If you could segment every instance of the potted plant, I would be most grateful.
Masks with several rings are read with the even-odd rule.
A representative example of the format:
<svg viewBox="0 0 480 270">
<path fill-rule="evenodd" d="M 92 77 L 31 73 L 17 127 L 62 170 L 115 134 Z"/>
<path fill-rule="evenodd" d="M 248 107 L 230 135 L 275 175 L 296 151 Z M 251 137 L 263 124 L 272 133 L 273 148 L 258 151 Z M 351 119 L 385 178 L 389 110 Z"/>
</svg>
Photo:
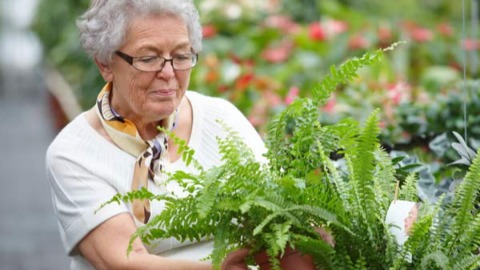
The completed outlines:
<svg viewBox="0 0 480 270">
<path fill-rule="evenodd" d="M 178 145 L 184 161 L 195 166 L 198 173 L 175 172 L 170 179 L 179 183 L 187 195 L 179 197 L 170 194 L 156 195 L 144 189 L 116 196 L 107 203 L 137 199 L 165 200 L 165 210 L 136 232 L 131 239 L 139 237 L 145 242 L 174 236 L 181 241 L 213 237 L 214 249 L 210 258 L 217 269 L 228 252 L 239 247 L 249 246 L 254 254 L 264 250 L 273 269 L 299 269 L 284 267 L 280 262 L 286 251 L 292 249 L 308 255 L 307 260 L 312 260 L 318 269 L 416 269 L 422 267 L 426 269 L 471 269 L 479 264 L 480 260 L 475 252 L 480 242 L 480 220 L 474 203 L 480 189 L 480 160 L 476 158 L 469 172 L 459 187 L 453 203 L 445 206 L 439 202 L 431 207 L 425 206 L 404 245 L 396 242 L 385 219 L 390 203 L 398 198 L 417 201 L 415 174 L 406 177 L 395 195 L 397 169 L 393 160 L 381 147 L 379 141 L 378 111 L 374 111 L 362 127 L 353 119 L 345 119 L 334 125 L 322 126 L 319 121 L 319 106 L 324 104 L 336 86 L 356 76 L 358 69 L 380 60 L 388 48 L 349 60 L 337 68 L 333 67 L 330 73 L 312 93 L 312 98 L 298 98 L 270 122 L 266 139 L 268 161 L 262 164 L 227 125 L 223 125 L 230 135 L 218 141 L 224 163 L 204 170 L 194 158 L 194 152 L 185 142 L 170 134 Z M 325 242 L 317 231 L 328 231 L 335 243 Z M 332 153 L 341 158 L 335 161 L 330 158 Z"/>
<path fill-rule="evenodd" d="M 182 241 L 189 239 L 198 241 L 203 238 L 213 238 L 214 248 L 211 257 L 212 263 L 218 268 L 226 255 L 234 249 L 249 246 L 254 253 L 265 251 L 266 255 L 257 254 L 258 264 L 272 263 L 261 269 L 279 269 L 282 263 L 277 258 L 294 256 L 298 245 L 316 244 L 325 245 L 315 228 L 327 224 L 335 224 L 339 227 L 343 227 L 332 212 L 335 201 L 328 194 L 322 181 L 313 175 L 303 178 L 298 178 L 291 175 L 284 175 L 272 170 L 268 164 L 257 161 L 253 153 L 234 132 L 224 125 L 230 135 L 219 141 L 220 151 L 223 156 L 223 163 L 210 169 L 203 169 L 194 158 L 194 151 L 186 146 L 185 142 L 170 134 L 183 151 L 182 159 L 196 167 L 198 173 L 193 174 L 179 171 L 172 174 L 170 180 L 175 181 L 187 192 L 186 196 L 178 197 L 172 194 L 154 195 L 145 189 L 115 196 L 109 203 L 122 200 L 127 201 L 140 198 L 165 201 L 165 210 L 138 230 L 132 238 L 139 237 L 146 243 L 156 239 L 174 237 Z M 305 257 L 308 269 L 315 269 L 311 258 Z"/>
</svg>

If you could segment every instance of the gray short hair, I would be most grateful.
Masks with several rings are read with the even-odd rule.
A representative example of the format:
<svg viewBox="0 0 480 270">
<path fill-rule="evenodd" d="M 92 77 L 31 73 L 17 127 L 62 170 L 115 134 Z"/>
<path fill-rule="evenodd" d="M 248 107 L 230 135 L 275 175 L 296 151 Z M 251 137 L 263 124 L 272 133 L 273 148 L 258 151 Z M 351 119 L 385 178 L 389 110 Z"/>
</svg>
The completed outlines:
<svg viewBox="0 0 480 270">
<path fill-rule="evenodd" d="M 81 45 L 90 56 L 97 59 L 103 63 L 110 63 L 114 52 L 121 47 L 124 41 L 127 27 L 130 20 L 135 17 L 139 16 L 155 14 L 172 14 L 183 20 L 186 23 L 193 52 L 199 53 L 202 49 L 202 32 L 198 12 L 191 0 L 92 0 L 89 8 L 77 21 L 77 26 L 79 33 Z"/>
</svg>

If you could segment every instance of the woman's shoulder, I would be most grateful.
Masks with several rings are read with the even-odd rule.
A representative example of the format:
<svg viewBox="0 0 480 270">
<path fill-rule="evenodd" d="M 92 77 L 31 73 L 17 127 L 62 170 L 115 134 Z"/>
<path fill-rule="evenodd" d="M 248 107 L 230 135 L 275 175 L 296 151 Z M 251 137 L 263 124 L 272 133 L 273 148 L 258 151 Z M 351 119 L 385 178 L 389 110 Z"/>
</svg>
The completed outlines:
<svg viewBox="0 0 480 270">
<path fill-rule="evenodd" d="M 218 106 L 222 106 L 235 107 L 230 101 L 224 98 L 220 97 L 212 96 L 208 95 L 198 92 L 189 90 L 186 94 L 190 101 L 196 103 L 200 103 L 204 105 L 209 105 L 214 106 L 214 105 Z"/>
<path fill-rule="evenodd" d="M 63 142 L 66 139 L 70 140 L 80 136 L 85 135 L 85 134 L 88 129 L 88 123 L 85 117 L 85 111 L 77 116 L 61 129 L 52 142 L 52 144 L 55 144 Z"/>
<path fill-rule="evenodd" d="M 84 144 L 91 145 L 98 144 L 99 140 L 95 137 L 97 136 L 85 117 L 85 113 L 81 113 L 81 114 L 77 116 L 64 127 L 55 137 L 49 146 L 47 152 L 47 157 L 59 154 L 67 155 L 70 153 L 74 153 L 77 151 L 81 151 L 82 147 L 79 147 L 79 145 Z"/>
<path fill-rule="evenodd" d="M 210 96 L 197 92 L 192 91 L 188 91 L 187 96 L 192 106 L 194 113 L 198 116 L 203 116 L 212 119 L 218 118 L 222 119 L 226 119 L 232 117 L 243 117 L 243 115 L 237 107 L 227 99 L 220 97 Z"/>
</svg>

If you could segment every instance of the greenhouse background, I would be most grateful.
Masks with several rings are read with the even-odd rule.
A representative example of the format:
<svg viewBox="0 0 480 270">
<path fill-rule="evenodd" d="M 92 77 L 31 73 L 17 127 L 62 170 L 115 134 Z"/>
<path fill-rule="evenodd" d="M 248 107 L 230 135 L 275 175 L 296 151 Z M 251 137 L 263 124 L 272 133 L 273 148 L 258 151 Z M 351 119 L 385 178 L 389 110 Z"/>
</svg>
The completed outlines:
<svg viewBox="0 0 480 270">
<path fill-rule="evenodd" d="M 322 123 L 329 124 L 350 116 L 362 122 L 376 107 L 381 109 L 382 145 L 393 154 L 409 154 L 403 165 L 420 173 L 423 199 L 435 200 L 440 193 L 449 192 L 455 182 L 464 172 L 463 166 L 441 166 L 460 160 L 460 155 L 449 146 L 455 141 L 454 131 L 463 136 L 470 148 L 477 149 L 480 144 L 480 98 L 478 77 L 480 66 L 478 55 L 480 44 L 478 33 L 479 1 L 421 0 L 384 1 L 378 0 L 304 0 L 298 1 L 276 0 L 238 0 L 232 1 L 196 0 L 204 28 L 204 50 L 200 55 L 200 62 L 193 71 L 190 88 L 200 92 L 229 99 L 245 114 L 260 133 L 264 133 L 268 120 L 299 96 L 308 96 L 333 65 L 339 65 L 346 59 L 401 42 L 380 64 L 364 69 L 356 81 L 340 86 L 322 110 Z M 91 106 L 103 82 L 93 63 L 80 48 L 75 27 L 75 18 L 84 11 L 90 1 L 16 0 L 2 0 L 0 8 L 0 117 L 4 125 L 0 132 L 1 144 L 0 233 L 0 261 L 3 269 L 65 269 L 68 262 L 60 242 L 51 206 L 49 190 L 44 174 L 44 151 L 55 135 L 70 119 Z"/>
</svg>

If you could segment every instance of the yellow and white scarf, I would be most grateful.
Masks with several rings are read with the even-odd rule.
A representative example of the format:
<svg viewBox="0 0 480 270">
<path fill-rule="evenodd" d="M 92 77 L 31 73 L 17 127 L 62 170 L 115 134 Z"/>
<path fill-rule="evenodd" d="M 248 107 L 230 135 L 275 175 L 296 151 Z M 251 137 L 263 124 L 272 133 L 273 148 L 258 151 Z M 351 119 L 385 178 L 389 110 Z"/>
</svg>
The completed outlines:
<svg viewBox="0 0 480 270">
<path fill-rule="evenodd" d="M 164 184 L 167 179 L 165 172 L 171 165 L 170 159 L 168 153 L 167 134 L 160 132 L 155 138 L 146 141 L 142 139 L 134 123 L 120 116 L 111 108 L 109 99 L 112 88 L 112 83 L 108 82 L 99 94 L 97 98 L 96 107 L 97 114 L 103 126 L 114 143 L 121 149 L 137 158 L 134 169 L 134 173 L 132 181 L 132 190 L 137 190 L 143 188 L 148 188 L 148 179 L 152 180 L 158 185 Z M 148 222 L 151 213 L 149 200 L 133 200 L 132 205 L 133 213 L 136 219 L 144 224 Z M 168 117 L 160 122 L 160 126 L 168 130 L 174 129 L 177 110 Z"/>
</svg>

